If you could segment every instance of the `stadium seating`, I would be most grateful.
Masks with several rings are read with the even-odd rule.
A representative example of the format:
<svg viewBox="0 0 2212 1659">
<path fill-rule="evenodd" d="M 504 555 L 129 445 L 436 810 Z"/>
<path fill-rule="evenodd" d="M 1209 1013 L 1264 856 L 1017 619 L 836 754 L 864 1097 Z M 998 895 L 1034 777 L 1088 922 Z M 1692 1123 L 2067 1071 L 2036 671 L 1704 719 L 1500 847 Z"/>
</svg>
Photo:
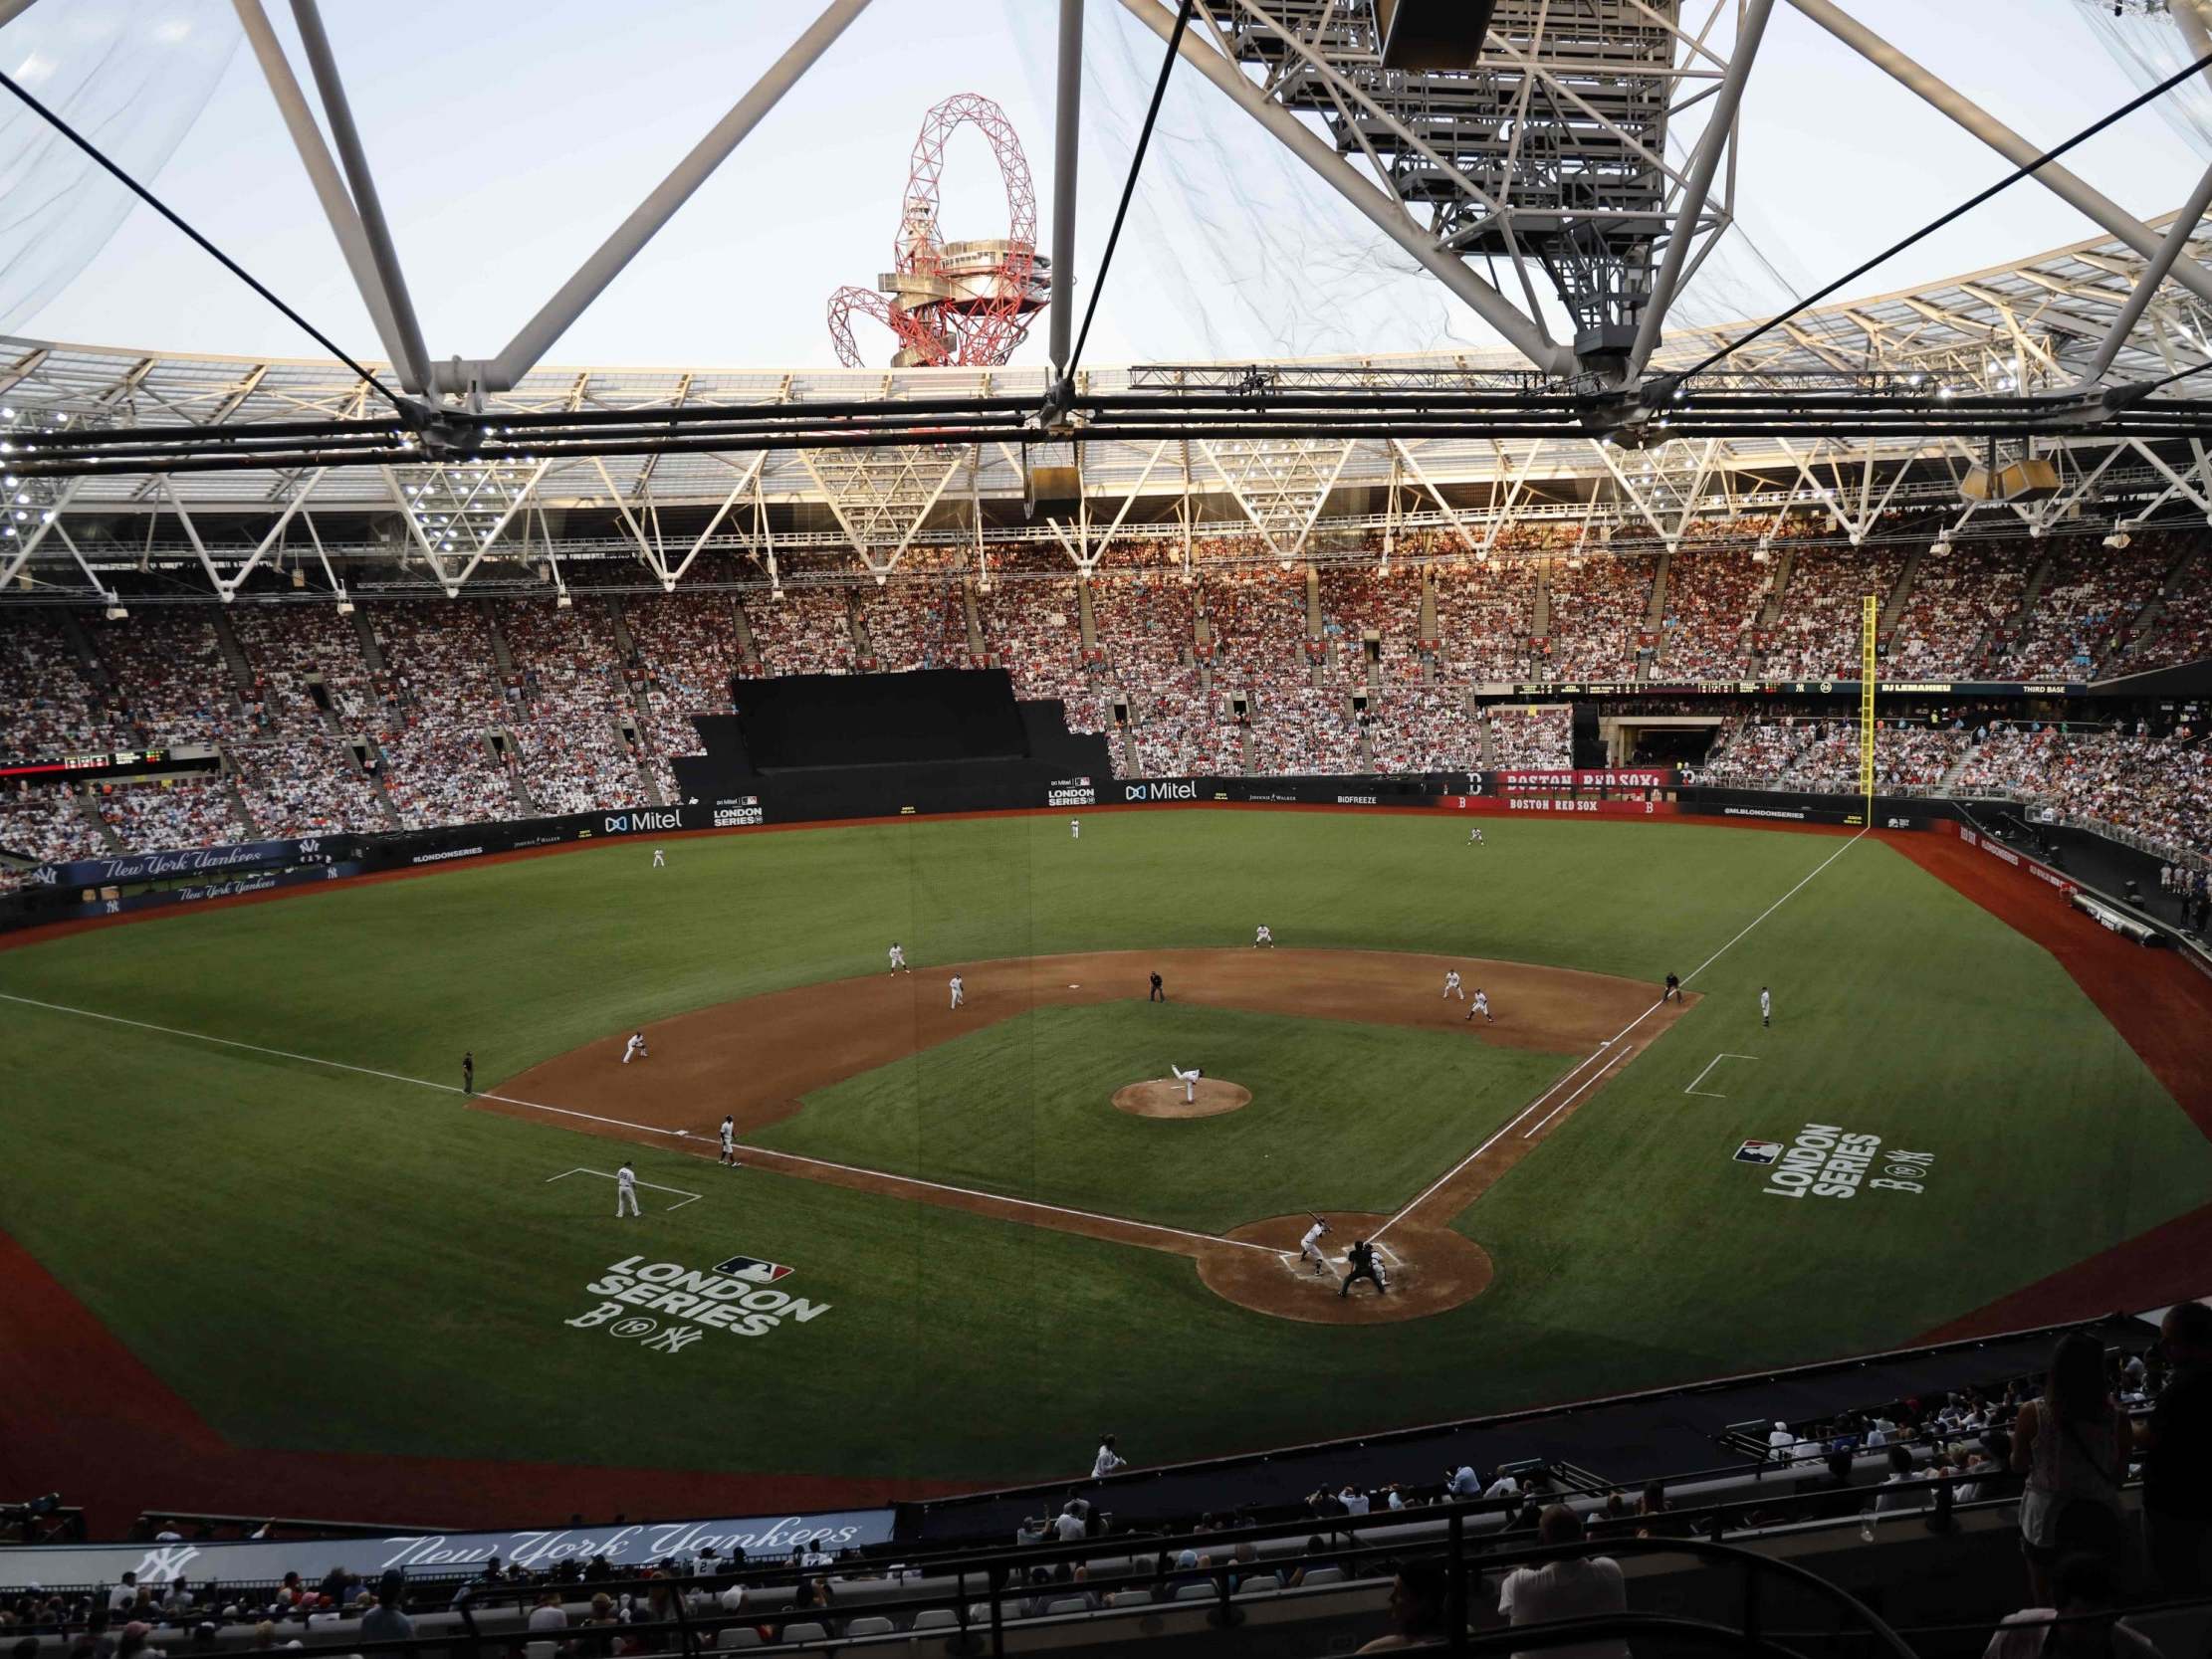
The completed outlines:
<svg viewBox="0 0 2212 1659">
<path fill-rule="evenodd" d="M 1550 618 L 1543 649 L 1547 678 L 1555 681 L 1620 680 L 1637 677 L 1645 650 L 1640 639 L 1656 571 L 1656 561 L 1648 557 L 1573 556 L 1551 561 L 1549 592 Z"/>
</svg>

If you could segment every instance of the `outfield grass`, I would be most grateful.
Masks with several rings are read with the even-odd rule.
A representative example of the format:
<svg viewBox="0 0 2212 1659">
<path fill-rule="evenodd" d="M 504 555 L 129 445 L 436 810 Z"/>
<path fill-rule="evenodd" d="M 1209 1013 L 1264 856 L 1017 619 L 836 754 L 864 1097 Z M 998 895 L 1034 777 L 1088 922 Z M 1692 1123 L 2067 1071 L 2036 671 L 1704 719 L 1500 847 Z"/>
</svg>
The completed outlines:
<svg viewBox="0 0 2212 1659">
<path fill-rule="evenodd" d="M 1561 1056 L 1491 1047 L 1458 1034 L 1133 1001 L 1032 1011 L 807 1096 L 800 1114 L 754 1137 L 764 1146 L 1180 1227 L 1216 1232 L 1307 1208 L 1391 1212 L 1527 1103 L 1570 1063 Z M 1188 1121 L 1147 1120 L 1117 1111 L 1109 1103 L 1114 1089 L 1202 1061 L 1209 1075 L 1244 1085 L 1254 1101 L 1236 1113 Z"/>
<path fill-rule="evenodd" d="M 994 1478 L 1069 1471 L 1109 1422 L 1147 1462 L 1594 1393 L 1895 1343 L 2194 1205 L 2212 1178 L 2212 1149 L 2051 957 L 1878 843 L 1856 844 L 1696 980 L 1706 999 L 1459 1221 L 1497 1260 L 1492 1291 L 1457 1313 L 1396 1327 L 1326 1328 L 1268 1319 L 1214 1298 L 1185 1260 L 646 1150 L 640 1175 L 707 1196 L 618 1227 L 604 1182 L 548 1175 L 614 1164 L 607 1141 L 471 1111 L 431 1088 L 7 1003 L 9 1158 L 0 1221 L 216 1425 L 241 1444 L 717 1468 Z M 1205 811 L 1094 816 L 1075 845 L 1058 815 L 680 841 L 661 872 L 636 843 L 166 919 L 0 953 L 0 991 L 446 1083 L 465 1047 L 491 1082 L 622 1027 L 770 989 L 876 969 L 894 936 L 917 964 L 1066 950 L 1241 943 L 1265 920 L 1283 944 L 1467 952 L 1656 978 L 1698 966 L 1844 843 L 1707 826 L 1495 821 L 1478 849 L 1450 819 Z M 1539 1058 L 1456 1048 L 1466 1073 L 1360 1115 L 1337 1105 L 1361 1076 L 1426 1078 L 1419 1034 L 1189 1010 L 1226 1054 L 1248 1043 L 1254 1108 L 1217 1121 L 1225 1147 L 1186 1161 L 1157 1150 L 1210 1124 L 1113 1123 L 1111 1086 L 1165 1066 L 1141 1006 L 1014 1022 L 818 1095 L 773 1136 L 890 1167 L 902 1157 L 1097 1207 L 1206 1225 L 1413 1190 L 1511 1107 Z M 740 1252 L 793 1264 L 787 1288 L 831 1310 L 754 1340 L 719 1333 L 667 1355 L 567 1322 L 597 1305 L 586 1285 L 637 1252 L 699 1268 Z M 1732 1148 L 1830 1122 L 1935 1156 L 1926 1193 L 1778 1201 Z M 704 1401 L 741 1397 L 789 1403 L 703 1429 Z M 1719 1101 L 1681 1091 L 1717 1051 L 1757 1054 L 1714 1074 Z M 1256 1135 L 1276 1107 L 1299 1114 L 1294 1149 Z M 1758 984 L 1775 986 L 1778 1025 L 1757 1026 Z"/>
</svg>

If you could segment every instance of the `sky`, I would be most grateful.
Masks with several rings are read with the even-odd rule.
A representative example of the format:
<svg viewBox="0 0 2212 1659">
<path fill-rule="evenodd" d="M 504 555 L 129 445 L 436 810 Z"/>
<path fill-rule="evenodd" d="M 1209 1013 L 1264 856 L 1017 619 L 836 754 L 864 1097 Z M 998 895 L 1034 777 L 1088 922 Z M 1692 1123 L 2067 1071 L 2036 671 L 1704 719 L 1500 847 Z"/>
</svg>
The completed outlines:
<svg viewBox="0 0 2212 1659">
<path fill-rule="evenodd" d="M 814 15 L 804 0 L 325 0 L 324 9 L 432 355 L 492 355 Z M 831 290 L 887 271 L 914 135 L 928 106 L 959 91 L 1000 102 L 1025 144 L 1037 185 L 1040 241 L 1049 244 L 1055 0 L 877 0 L 552 350 L 550 363 L 782 368 L 830 364 L 823 307 Z M 1412 350 L 1486 339 L 1486 331 L 1187 67 L 1178 74 L 1086 355 L 1095 364 L 1337 349 Z M 1745 103 L 1736 188 L 1740 232 L 1799 288 L 1823 283 L 1996 178 L 2009 166 L 1784 3 L 1777 6 Z M 239 43 L 150 184 L 176 211 L 350 351 L 382 354 L 252 55 Z M 2088 0 L 1845 0 L 1852 13 L 2035 141 L 2054 143 L 2138 91 L 2092 30 Z M 13 331 L 42 338 L 176 351 L 321 356 L 314 342 L 145 208 L 132 208 L 84 269 Z M 1115 0 L 1090 0 L 1076 271 L 1087 293 L 1161 48 Z M 1851 289 L 1876 294 L 2014 259 L 2097 234 L 2074 209 L 2027 181 Z M 2197 180 L 2203 159 L 2148 109 L 2069 158 L 2079 173 L 2142 217 L 2172 210 Z M 56 8 L 108 14 L 124 36 L 181 7 L 218 53 L 237 25 L 210 0 L 44 0 L 0 32 L 0 67 L 21 76 L 34 38 L 53 57 Z M 949 148 L 942 225 L 951 239 L 1002 235 L 1006 211 L 989 149 L 971 132 Z M 102 179 L 49 208 L 92 226 L 119 187 Z M 1766 309 L 1775 293 L 1721 283 L 1701 301 L 1719 315 Z M 288 7 L 267 6 L 307 81 Z M 14 203 L 0 147 L 0 233 Z M 862 327 L 862 350 L 880 364 L 891 344 Z M 1043 359 L 1041 323 L 1015 361 Z M 0 314 L 6 314 L 7 250 L 0 246 Z"/>
</svg>

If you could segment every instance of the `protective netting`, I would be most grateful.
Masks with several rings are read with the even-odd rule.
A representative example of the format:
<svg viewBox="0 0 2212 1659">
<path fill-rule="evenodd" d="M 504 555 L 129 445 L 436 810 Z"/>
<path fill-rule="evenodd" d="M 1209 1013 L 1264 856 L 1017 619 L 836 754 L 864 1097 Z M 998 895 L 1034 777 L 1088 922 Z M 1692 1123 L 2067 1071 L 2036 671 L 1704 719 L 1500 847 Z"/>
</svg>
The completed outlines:
<svg viewBox="0 0 2212 1659">
<path fill-rule="evenodd" d="M 1373 354 L 1496 346 L 1497 336 L 1430 274 L 1195 71 L 1179 65 L 1163 103 L 1100 311 L 1135 360 Z M 1160 39 L 1117 6 L 1092 6 L 1086 16 L 1082 187 L 1086 200 L 1111 202 L 1121 188 L 1165 50 Z M 1739 201 L 1737 222 L 1675 304 L 1674 322 L 1711 323 L 1771 313 L 1792 304 L 1807 286 L 1781 255 L 1764 255 L 1755 220 Z M 1052 110 L 1057 7 L 1007 0 L 1003 6 L 1040 111 Z M 1509 265 L 1477 268 L 1519 307 L 1527 302 Z M 1085 229 L 1077 293 L 1087 296 L 1101 245 Z M 1547 327 L 1564 338 L 1570 324 L 1537 271 Z M 1681 162 L 1698 134 L 1694 127 L 1668 136 L 1672 159 Z M 1051 170 L 1039 147 L 1039 180 Z"/>
<path fill-rule="evenodd" d="M 151 183 L 204 108 L 242 37 L 235 15 L 225 0 L 62 0 L 32 7 L 0 31 L 0 68 L 97 144 L 139 183 Z M 98 255 L 136 200 L 28 106 L 0 92 L 0 333 L 19 330 Z"/>
<path fill-rule="evenodd" d="M 2164 0 L 2124 0 L 2116 12 L 2111 0 L 2081 0 L 2091 29 L 2139 91 L 2175 76 L 2211 48 L 2194 45 Z M 2212 88 L 2200 77 L 2181 83 L 2154 104 L 2161 118 L 2201 157 L 2212 159 Z"/>
</svg>

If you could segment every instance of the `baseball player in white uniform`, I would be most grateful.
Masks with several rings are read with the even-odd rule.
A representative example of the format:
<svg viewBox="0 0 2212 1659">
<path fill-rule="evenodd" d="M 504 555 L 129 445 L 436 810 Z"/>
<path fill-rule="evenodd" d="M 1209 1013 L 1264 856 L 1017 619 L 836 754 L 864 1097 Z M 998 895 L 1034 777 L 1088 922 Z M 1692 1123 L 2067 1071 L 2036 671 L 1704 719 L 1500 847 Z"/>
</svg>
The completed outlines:
<svg viewBox="0 0 2212 1659">
<path fill-rule="evenodd" d="M 1771 1027 L 1771 996 L 1768 987 L 1762 985 L 1759 996 L 1763 1027 Z"/>
<path fill-rule="evenodd" d="M 1079 818 L 1070 818 L 1071 839 L 1079 840 L 1081 827 Z"/>
<path fill-rule="evenodd" d="M 641 1030 L 633 1033 L 627 1040 L 621 1063 L 627 1065 L 634 1058 L 650 1058 L 646 1043 Z"/>
<path fill-rule="evenodd" d="M 1470 826 L 1470 832 L 1468 840 L 1468 845 L 1483 845 L 1483 837 L 1479 826 Z"/>
<path fill-rule="evenodd" d="M 1443 998 L 1448 999 L 1455 996 L 1464 1001 L 1464 993 L 1461 987 L 1461 975 L 1454 969 L 1448 970 L 1444 978 L 1442 994 Z"/>
<path fill-rule="evenodd" d="M 1171 1063 L 1171 1072 L 1185 1087 L 1187 1104 L 1195 1103 L 1195 1085 L 1204 1075 L 1202 1069 L 1196 1068 L 1186 1072 Z"/>
<path fill-rule="evenodd" d="M 720 1161 L 727 1166 L 736 1167 L 740 1166 L 740 1161 L 736 1155 L 734 1116 L 728 1115 L 721 1122 L 720 1131 L 721 1154 Z"/>
<path fill-rule="evenodd" d="M 1255 938 L 1253 942 L 1255 948 L 1264 945 L 1270 948 L 1274 947 L 1270 928 L 1262 924 L 1256 930 Z"/>
<path fill-rule="evenodd" d="M 889 947 L 888 954 L 891 972 L 911 971 L 906 962 L 902 945 L 895 941 Z"/>
<path fill-rule="evenodd" d="M 964 982 L 961 975 L 955 974 L 950 977 L 950 1008 L 956 1010 L 962 1007 L 965 1001 Z"/>
<path fill-rule="evenodd" d="M 1316 1275 L 1325 1275 L 1331 1271 L 1320 1241 L 1330 1230 L 1327 1223 L 1317 1218 L 1314 1223 L 1301 1238 L 1299 1262 L 1312 1261 Z"/>
<path fill-rule="evenodd" d="M 1485 991 L 1478 987 L 1474 990 L 1472 1002 L 1467 1011 L 1466 1018 L 1470 1022 L 1479 1013 L 1486 1021 L 1494 1022 Z"/>
<path fill-rule="evenodd" d="M 634 1218 L 641 1215 L 637 1196 L 634 1169 L 626 1160 L 617 1171 L 617 1217 L 620 1218 L 626 1214 Z"/>
<path fill-rule="evenodd" d="M 653 853 L 651 868 L 657 869 L 665 867 L 665 855 L 662 849 L 656 848 Z"/>
</svg>

